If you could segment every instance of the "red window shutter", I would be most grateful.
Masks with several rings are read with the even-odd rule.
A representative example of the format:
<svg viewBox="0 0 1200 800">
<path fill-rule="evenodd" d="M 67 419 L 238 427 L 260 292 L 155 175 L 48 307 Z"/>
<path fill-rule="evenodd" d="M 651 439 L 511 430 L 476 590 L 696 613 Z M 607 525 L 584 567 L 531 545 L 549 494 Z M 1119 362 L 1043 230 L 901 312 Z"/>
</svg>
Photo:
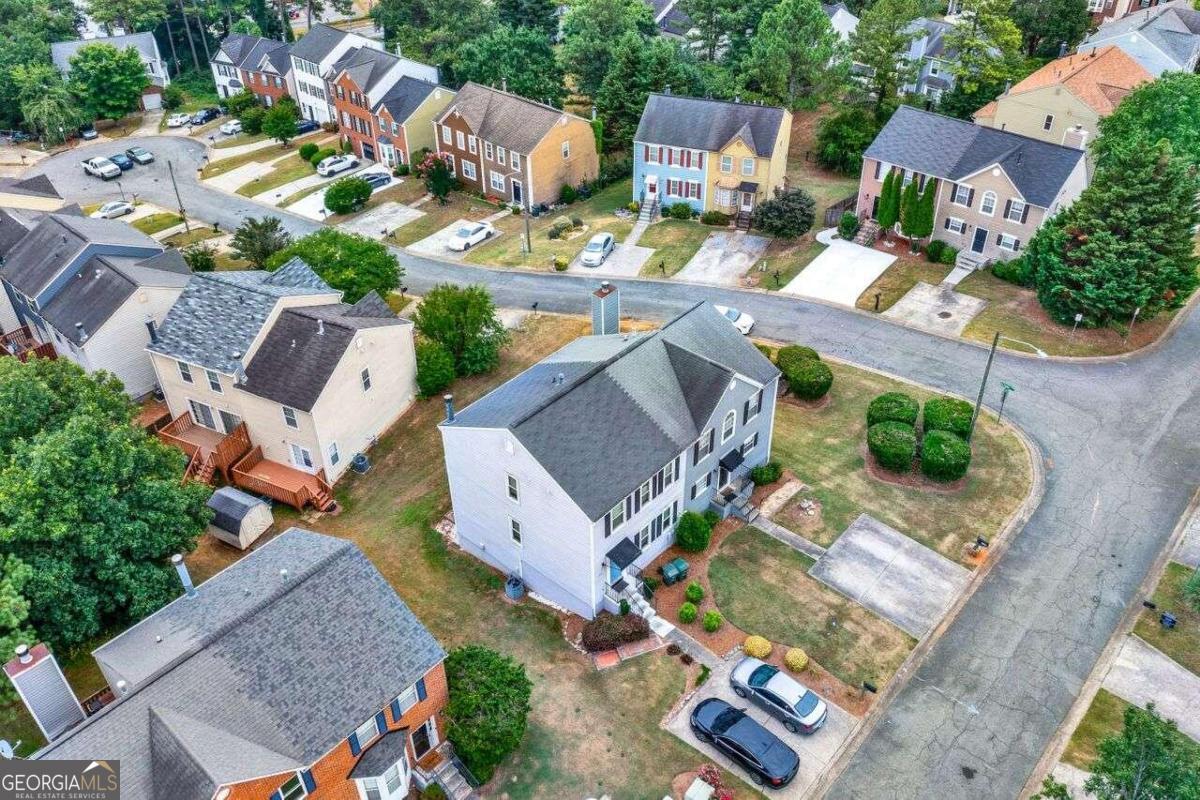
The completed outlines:
<svg viewBox="0 0 1200 800">
<path fill-rule="evenodd" d="M 705 155 L 702 151 L 697 154 L 697 169 L 704 169 L 704 159 Z"/>
<path fill-rule="evenodd" d="M 691 150 L 686 150 L 688 151 L 684 151 L 684 165 L 687 169 L 691 167 L 692 155 Z"/>
<path fill-rule="evenodd" d="M 667 163 L 670 167 L 674 165 L 674 148 L 667 148 Z"/>
<path fill-rule="evenodd" d="M 660 164 L 664 163 L 664 150 L 663 146 L 658 146 L 658 163 Z"/>
<path fill-rule="evenodd" d="M 649 145 L 644 145 L 644 158 L 645 162 L 650 163 L 650 149 Z"/>
</svg>

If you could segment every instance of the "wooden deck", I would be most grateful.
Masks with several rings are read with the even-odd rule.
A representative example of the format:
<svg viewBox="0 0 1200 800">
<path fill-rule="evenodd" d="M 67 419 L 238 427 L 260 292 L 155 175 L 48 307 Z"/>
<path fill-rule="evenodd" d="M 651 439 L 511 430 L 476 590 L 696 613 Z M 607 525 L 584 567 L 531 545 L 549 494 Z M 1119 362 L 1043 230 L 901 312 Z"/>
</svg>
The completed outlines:
<svg viewBox="0 0 1200 800">
<path fill-rule="evenodd" d="M 27 326 L 23 326 L 7 333 L 0 334 L 0 356 L 16 356 L 21 362 L 25 362 L 32 357 L 38 357 L 53 360 L 57 359 L 57 353 L 52 343 L 39 343 L 32 335 L 31 329 Z"/>
<path fill-rule="evenodd" d="M 255 446 L 232 467 L 232 479 L 234 484 L 251 492 L 267 496 L 301 510 L 309 504 L 322 511 L 331 511 L 335 506 L 332 488 L 327 481 L 323 469 L 314 474 L 309 473 L 279 462 L 268 460 L 263 457 L 261 446 Z"/>
<path fill-rule="evenodd" d="M 142 404 L 135 419 L 135 424 L 139 427 L 146 429 L 153 433 L 159 430 L 171 421 L 169 406 L 164 402 L 159 400 L 151 399 Z"/>
<path fill-rule="evenodd" d="M 227 483 L 233 481 L 229 469 L 252 448 L 246 424 L 240 423 L 230 434 L 222 434 L 195 423 L 189 412 L 185 412 L 158 430 L 157 434 L 162 441 L 180 449 L 188 456 L 189 462 L 184 478 L 194 477 L 205 482 L 211 482 L 213 477 L 218 471 Z"/>
<path fill-rule="evenodd" d="M 315 495 L 320 491 L 322 487 L 316 476 L 276 461 L 262 460 L 242 473 L 249 477 L 267 482 L 285 491 L 299 493 L 306 490 Z"/>
</svg>

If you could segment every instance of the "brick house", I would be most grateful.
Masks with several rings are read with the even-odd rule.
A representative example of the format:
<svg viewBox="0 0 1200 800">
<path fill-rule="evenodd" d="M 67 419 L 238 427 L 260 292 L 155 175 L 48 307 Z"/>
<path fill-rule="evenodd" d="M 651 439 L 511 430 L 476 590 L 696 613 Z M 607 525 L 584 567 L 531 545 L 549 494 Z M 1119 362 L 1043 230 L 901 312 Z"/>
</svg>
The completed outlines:
<svg viewBox="0 0 1200 800">
<path fill-rule="evenodd" d="M 592 124 L 582 117 L 503 91 L 468 82 L 434 122 L 438 151 L 447 157 L 456 176 L 469 188 L 527 207 L 558 202 L 563 185 L 577 185 L 595 178 L 600 170 Z"/>
<path fill-rule="evenodd" d="M 378 117 L 375 110 L 385 96 L 391 92 L 402 78 L 408 77 L 428 79 L 432 75 L 435 81 L 422 80 L 429 86 L 428 94 L 436 90 L 437 69 L 369 46 L 350 49 L 330 69 L 328 87 L 340 133 L 344 141 L 349 141 L 353 152 L 365 159 L 381 160 Z"/>
<path fill-rule="evenodd" d="M 292 61 L 290 55 L 292 45 L 262 37 L 238 34 L 230 34 L 222 43 L 212 58 L 210 65 L 219 96 L 228 97 L 244 90 L 254 94 L 264 106 L 270 107 L 282 97 L 296 95 Z"/>
<path fill-rule="evenodd" d="M 415 153 L 423 149 L 433 150 L 435 146 L 432 122 L 456 96 L 454 91 L 433 83 L 404 75 L 373 107 L 378 126 L 375 133 L 376 151 L 383 162 L 389 165 L 411 164 Z"/>
<path fill-rule="evenodd" d="M 128 800 L 299 800 L 401 800 L 412 789 L 439 782 L 452 798 L 470 795 L 442 739 L 442 714 L 448 698 L 443 649 L 360 550 L 348 541 L 292 527 L 194 589 L 180 562 L 186 593 L 92 652 L 116 699 L 56 737 L 33 759 L 120 759 L 122 799 Z M 19 678 L 20 665 L 15 658 L 5 669 Z"/>
<path fill-rule="evenodd" d="M 383 44 L 359 35 L 338 29 L 324 23 L 315 23 L 307 33 L 292 45 L 291 57 L 295 78 L 295 95 L 302 117 L 321 123 L 334 122 L 333 103 L 326 80 L 332 66 L 349 50 L 361 47 L 382 49 Z"/>
</svg>

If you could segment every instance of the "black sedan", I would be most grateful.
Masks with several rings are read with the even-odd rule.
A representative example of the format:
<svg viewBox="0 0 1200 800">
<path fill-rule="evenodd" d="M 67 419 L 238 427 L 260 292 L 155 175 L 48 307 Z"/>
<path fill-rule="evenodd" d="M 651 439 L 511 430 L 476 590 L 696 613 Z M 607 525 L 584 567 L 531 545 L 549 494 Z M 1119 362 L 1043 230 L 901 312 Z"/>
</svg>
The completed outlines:
<svg viewBox="0 0 1200 800">
<path fill-rule="evenodd" d="M 372 173 L 367 175 L 363 176 L 363 180 L 370 186 L 373 191 L 388 185 L 392 181 L 391 176 L 384 173 Z"/>
<path fill-rule="evenodd" d="M 795 776 L 799 767 L 799 758 L 791 748 L 772 733 L 739 709 L 716 697 L 712 697 L 700 702 L 691 713 L 690 722 L 693 733 L 703 742 L 710 742 L 721 752 L 746 769 L 756 784 L 779 788 L 786 786 Z"/>
<path fill-rule="evenodd" d="M 125 171 L 133 168 L 134 162 L 131 158 L 124 153 L 118 153 L 109 156 L 109 160 L 115 164 L 123 171 Z"/>
<path fill-rule="evenodd" d="M 190 122 L 194 126 L 202 125 L 213 120 L 218 118 L 220 115 L 219 109 L 213 107 L 198 110 L 193 114 Z"/>
</svg>

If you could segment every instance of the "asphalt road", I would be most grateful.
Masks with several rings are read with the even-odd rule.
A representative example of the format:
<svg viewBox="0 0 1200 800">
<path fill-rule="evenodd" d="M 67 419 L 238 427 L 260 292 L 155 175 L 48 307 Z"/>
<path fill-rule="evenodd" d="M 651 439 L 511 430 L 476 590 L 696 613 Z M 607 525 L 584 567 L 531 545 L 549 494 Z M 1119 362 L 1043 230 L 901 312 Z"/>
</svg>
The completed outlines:
<svg viewBox="0 0 1200 800">
<path fill-rule="evenodd" d="M 1145 356 L 1096 364 L 1073 364 L 998 355 L 986 400 L 996 404 L 1001 380 L 1017 387 L 1005 410 L 1040 446 L 1046 470 L 1046 491 L 1042 504 L 895 701 L 827 796 L 835 798 L 1015 798 L 1066 713 L 1128 604 L 1185 508 L 1200 478 L 1200 406 L 1197 402 L 1200 320 L 1193 313 L 1163 346 Z M 621 285 L 625 313 L 654 320 L 665 320 L 699 299 L 737 306 L 759 320 L 759 334 L 803 342 L 831 355 L 974 398 L 987 355 L 980 347 L 896 326 L 871 315 L 768 294 L 627 279 Z M 408 284 L 416 291 L 445 280 L 487 284 L 499 304 L 578 313 L 584 311 L 594 280 L 550 273 L 509 273 L 444 263 L 400 253 Z M 160 155 L 157 166 L 126 173 L 125 189 L 167 206 L 175 205 L 162 159 L 174 159 L 181 193 L 191 214 L 231 230 L 243 216 L 278 212 L 199 186 L 194 179 L 202 148 L 194 142 L 155 137 L 139 142 Z M 44 162 L 35 169 L 50 175 L 64 195 L 87 203 L 119 196 L 116 186 L 84 177 L 78 159 L 114 149 L 111 145 L 84 148 Z M 279 213 L 296 234 L 316 229 L 316 223 Z"/>
</svg>

